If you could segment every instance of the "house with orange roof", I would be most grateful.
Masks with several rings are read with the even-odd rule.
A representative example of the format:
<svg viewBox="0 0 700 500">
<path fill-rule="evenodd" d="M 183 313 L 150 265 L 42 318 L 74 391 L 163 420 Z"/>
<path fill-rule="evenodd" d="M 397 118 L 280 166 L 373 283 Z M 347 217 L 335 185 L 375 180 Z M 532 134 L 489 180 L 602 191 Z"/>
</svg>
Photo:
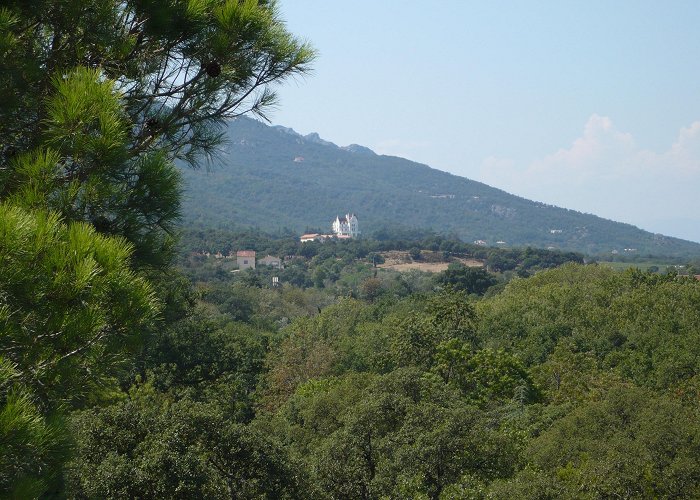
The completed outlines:
<svg viewBox="0 0 700 500">
<path fill-rule="evenodd" d="M 256 265 L 256 252 L 251 250 L 240 250 L 242 251 L 237 251 L 236 256 L 238 268 L 241 270 L 250 268 L 255 269 Z"/>
</svg>

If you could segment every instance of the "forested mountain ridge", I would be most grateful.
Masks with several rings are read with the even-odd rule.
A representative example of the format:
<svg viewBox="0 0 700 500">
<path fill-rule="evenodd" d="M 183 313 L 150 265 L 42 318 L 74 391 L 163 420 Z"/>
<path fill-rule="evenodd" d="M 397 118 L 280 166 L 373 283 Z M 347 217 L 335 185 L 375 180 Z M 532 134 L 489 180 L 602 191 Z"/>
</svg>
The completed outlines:
<svg viewBox="0 0 700 500">
<path fill-rule="evenodd" d="M 371 234 L 385 227 L 432 229 L 439 232 L 452 233 L 469 242 L 482 240 L 491 245 L 548 247 L 597 254 L 612 252 L 646 254 L 676 256 L 698 255 L 700 244 L 650 233 L 629 225 L 524 199 L 475 181 L 453 175 L 401 158 L 376 154 L 367 148 L 356 145 L 341 147 L 321 139 L 317 134 L 301 135 L 288 128 L 267 126 L 253 119 L 240 118 L 229 122 L 225 131 L 228 142 L 206 171 L 182 170 L 187 192 L 183 212 L 186 225 L 243 227 L 252 226 L 271 231 L 287 228 L 300 233 L 310 227 L 326 229 L 335 215 L 351 211 L 357 213 L 364 233 Z"/>
</svg>

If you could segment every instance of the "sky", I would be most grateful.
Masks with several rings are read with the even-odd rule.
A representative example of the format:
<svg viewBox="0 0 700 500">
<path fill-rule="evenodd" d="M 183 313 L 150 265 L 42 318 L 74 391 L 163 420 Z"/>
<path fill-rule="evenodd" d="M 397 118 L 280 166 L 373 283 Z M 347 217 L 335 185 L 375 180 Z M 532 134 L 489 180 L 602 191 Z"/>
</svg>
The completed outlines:
<svg viewBox="0 0 700 500">
<path fill-rule="evenodd" d="M 281 15 L 291 32 L 314 45 L 318 53 L 312 74 L 277 87 L 280 105 L 268 115 L 272 122 L 305 134 L 313 132 L 339 145 L 362 144 L 381 154 L 401 156 L 453 174 L 480 181 L 519 196 L 636 225 L 642 229 L 700 242 L 700 1 L 589 0 L 583 1 L 356 0 L 352 2 L 309 0 L 279 0 Z"/>
</svg>

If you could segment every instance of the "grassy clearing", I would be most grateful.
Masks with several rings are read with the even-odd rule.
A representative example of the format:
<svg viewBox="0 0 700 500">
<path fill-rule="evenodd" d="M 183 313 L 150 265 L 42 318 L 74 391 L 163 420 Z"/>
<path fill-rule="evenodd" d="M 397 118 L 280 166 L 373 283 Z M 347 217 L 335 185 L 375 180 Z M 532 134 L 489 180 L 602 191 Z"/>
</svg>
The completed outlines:
<svg viewBox="0 0 700 500">
<path fill-rule="evenodd" d="M 636 268 L 645 271 L 655 268 L 657 268 L 659 272 L 665 272 L 668 267 L 674 265 L 673 263 L 661 261 L 635 262 L 614 262 L 600 261 L 599 265 L 607 266 L 616 270 L 623 271 L 632 268 Z"/>
</svg>

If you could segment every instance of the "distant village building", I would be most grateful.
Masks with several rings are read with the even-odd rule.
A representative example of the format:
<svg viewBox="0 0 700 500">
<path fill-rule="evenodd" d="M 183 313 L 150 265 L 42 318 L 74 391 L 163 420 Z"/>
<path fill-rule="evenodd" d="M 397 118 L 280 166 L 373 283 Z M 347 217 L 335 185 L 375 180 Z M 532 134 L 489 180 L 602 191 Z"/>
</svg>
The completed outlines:
<svg viewBox="0 0 700 500">
<path fill-rule="evenodd" d="M 280 269 L 282 266 L 282 262 L 280 258 L 268 255 L 258 261 L 259 264 L 269 266 L 276 269 Z"/>
<path fill-rule="evenodd" d="M 300 238 L 300 243 L 313 242 L 311 241 L 323 242 L 329 239 L 344 239 L 357 238 L 360 233 L 358 220 L 356 214 L 347 214 L 342 217 L 336 216 L 336 219 L 332 223 L 332 234 L 308 233 L 303 234 Z"/>
<path fill-rule="evenodd" d="M 249 250 L 243 250 L 236 253 L 237 264 L 239 269 L 241 270 L 249 268 L 255 269 L 256 265 L 256 252 Z"/>
<path fill-rule="evenodd" d="M 303 234 L 300 238 L 300 242 L 303 243 L 315 241 L 320 241 L 322 235 L 317 233 L 306 233 L 308 234 Z"/>
<path fill-rule="evenodd" d="M 332 229 L 337 238 L 355 238 L 359 236 L 359 227 L 358 220 L 355 214 L 347 214 L 342 217 L 337 216 L 332 225 Z"/>
<path fill-rule="evenodd" d="M 293 161 L 296 163 L 300 163 L 304 162 L 304 157 L 300 156 L 296 156 Z"/>
</svg>

